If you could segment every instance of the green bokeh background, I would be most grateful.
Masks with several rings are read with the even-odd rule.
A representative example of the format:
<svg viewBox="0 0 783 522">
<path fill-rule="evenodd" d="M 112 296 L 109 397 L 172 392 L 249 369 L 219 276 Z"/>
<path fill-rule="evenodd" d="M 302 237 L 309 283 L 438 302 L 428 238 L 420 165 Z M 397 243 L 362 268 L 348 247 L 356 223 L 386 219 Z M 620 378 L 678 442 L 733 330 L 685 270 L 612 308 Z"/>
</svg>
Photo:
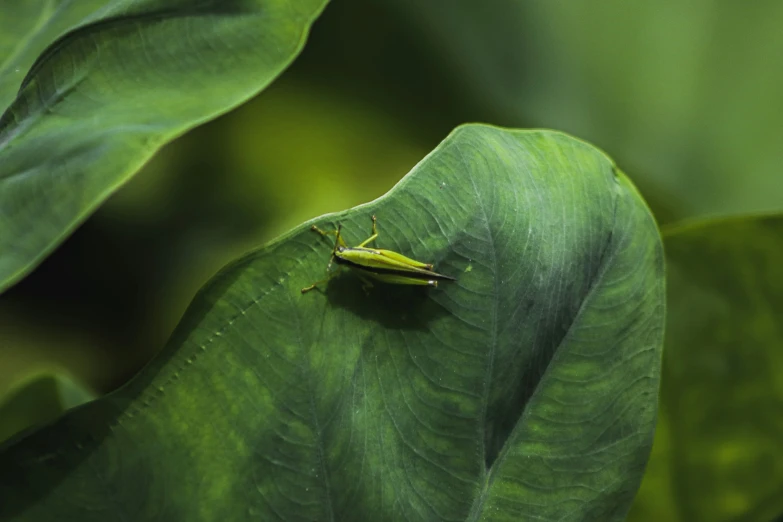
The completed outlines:
<svg viewBox="0 0 783 522">
<path fill-rule="evenodd" d="M 605 149 L 637 185 L 661 225 L 693 218 L 783 210 L 783 3 L 769 0 L 750 3 L 697 1 L 681 3 L 603 1 L 579 3 L 453 0 L 333 0 L 315 24 L 302 54 L 272 86 L 240 108 L 189 133 L 162 149 L 151 162 L 28 277 L 0 297 L 0 400 L 39 373 L 51 370 L 66 375 L 94 394 L 113 390 L 137 372 L 163 345 L 198 288 L 225 263 L 307 219 L 381 196 L 459 123 L 477 121 L 518 128 L 551 128 L 567 132 Z"/>
</svg>

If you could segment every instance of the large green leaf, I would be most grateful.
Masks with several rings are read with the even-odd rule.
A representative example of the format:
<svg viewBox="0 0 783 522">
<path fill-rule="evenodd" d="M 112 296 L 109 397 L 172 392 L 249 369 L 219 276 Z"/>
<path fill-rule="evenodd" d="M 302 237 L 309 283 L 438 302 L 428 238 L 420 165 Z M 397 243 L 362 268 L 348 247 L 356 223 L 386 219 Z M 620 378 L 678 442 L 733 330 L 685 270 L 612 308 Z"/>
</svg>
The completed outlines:
<svg viewBox="0 0 783 522">
<path fill-rule="evenodd" d="M 783 215 L 760 218 L 727 220 L 674 228 L 665 235 L 668 266 L 669 298 L 660 421 L 650 465 L 630 518 L 634 522 L 651 521 L 767 522 L 783 512 L 783 422 L 780 411 L 783 404 L 783 251 Z"/>
<path fill-rule="evenodd" d="M 436 263 L 437 269 L 459 280 L 435 289 L 378 284 L 366 295 L 359 280 L 348 272 L 335 278 L 322 290 L 302 295 L 299 289 L 322 276 L 332 244 L 303 226 L 224 269 L 199 293 L 163 353 L 124 388 L 0 449 L 0 518 L 15 520 L 521 520 L 622 520 L 636 492 L 651 444 L 656 411 L 664 317 L 663 253 L 656 225 L 634 188 L 601 151 L 559 133 L 467 126 L 457 130 L 387 195 L 367 205 L 317 220 L 323 228 L 341 224 L 350 245 L 369 235 L 371 214 L 379 216 L 379 245 Z"/>
<path fill-rule="evenodd" d="M 81 0 L 77 2 L 66 0 L 29 0 L 21 2 L 14 0 L 0 0 L 0 77 L 0 108 L 4 109 L 11 104 L 27 72 L 38 56 L 49 45 L 71 29 L 85 23 L 90 15 L 105 5 L 112 4 L 111 0 Z"/>
<path fill-rule="evenodd" d="M 33 374 L 27 379 L 15 386 L 7 396 L 0 397 L 0 441 L 3 441 L 18 432 L 32 425 L 49 421 L 57 418 L 66 410 L 89 401 L 95 398 L 95 394 L 81 386 L 66 374 L 50 371 Z"/>
<path fill-rule="evenodd" d="M 33 13 L 23 2 L 3 3 L 3 20 L 7 3 L 10 21 L 19 20 L 20 29 L 0 38 L 0 49 L 8 55 L 0 58 L 0 99 L 11 103 L 0 119 L 0 291 L 21 278 L 112 192 L 123 183 L 162 145 L 181 133 L 242 103 L 270 83 L 293 59 L 303 45 L 306 31 L 327 0 L 207 0 L 196 2 L 181 0 L 102 1 L 98 2 L 47 2 L 35 24 L 24 24 Z M 22 81 L 18 71 L 25 70 L 44 42 L 48 44 Z M 12 103 L 9 95 L 21 81 L 21 88 Z M 14 47 L 12 38 L 22 38 Z"/>
<path fill-rule="evenodd" d="M 479 104 L 469 114 L 511 125 L 535 125 L 566 130 L 611 148 L 617 160 L 630 168 L 660 221 L 671 221 L 697 215 L 781 210 L 783 178 L 780 172 L 783 131 L 779 116 L 783 113 L 783 67 L 778 66 L 783 50 L 783 1 L 755 2 L 751 8 L 740 2 L 629 2 L 622 0 L 571 2 L 565 10 L 560 2 L 523 2 L 518 0 L 425 2 L 418 0 L 378 0 L 409 15 L 413 41 L 432 45 L 439 63 L 453 66 L 449 87 L 453 93 L 466 86 L 471 92 L 462 105 Z"/>
</svg>

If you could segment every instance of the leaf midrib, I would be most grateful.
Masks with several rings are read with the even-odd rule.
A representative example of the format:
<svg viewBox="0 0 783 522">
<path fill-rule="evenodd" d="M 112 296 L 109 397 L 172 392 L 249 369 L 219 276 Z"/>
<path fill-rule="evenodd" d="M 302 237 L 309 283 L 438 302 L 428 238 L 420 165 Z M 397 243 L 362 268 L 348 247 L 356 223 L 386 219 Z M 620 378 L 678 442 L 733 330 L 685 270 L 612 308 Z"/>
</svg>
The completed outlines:
<svg viewBox="0 0 783 522">
<path fill-rule="evenodd" d="M 590 300 L 609 269 L 614 252 L 607 258 L 607 254 L 612 244 L 617 223 L 618 194 L 613 191 L 613 206 L 611 226 L 599 259 L 599 271 L 592 280 L 589 288 L 581 302 L 578 310 L 561 339 L 557 344 L 544 371 L 530 395 L 532 397 L 545 380 L 552 366 L 551 361 L 570 334 L 574 326 L 583 312 L 586 305 Z M 497 474 L 497 470 L 507 456 L 509 449 L 508 441 L 513 439 L 516 433 L 523 426 L 529 402 L 523 408 L 518 421 L 506 439 L 501 450 L 490 468 L 484 480 L 478 497 L 475 501 L 467 519 L 472 522 L 479 520 L 489 490 L 494 481 Z M 497 277 L 495 283 L 497 288 Z"/>
</svg>

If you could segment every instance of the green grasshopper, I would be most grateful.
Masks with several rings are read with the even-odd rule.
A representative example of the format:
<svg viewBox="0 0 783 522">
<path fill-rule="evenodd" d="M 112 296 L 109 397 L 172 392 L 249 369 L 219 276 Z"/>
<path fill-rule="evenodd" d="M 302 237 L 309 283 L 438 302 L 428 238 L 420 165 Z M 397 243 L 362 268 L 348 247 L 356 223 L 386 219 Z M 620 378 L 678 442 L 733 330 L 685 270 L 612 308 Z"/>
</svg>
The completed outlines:
<svg viewBox="0 0 783 522">
<path fill-rule="evenodd" d="M 389 250 L 369 248 L 365 246 L 376 240 L 378 236 L 376 218 L 373 214 L 372 219 L 372 235 L 356 247 L 349 247 L 342 238 L 341 233 L 342 226 L 338 225 L 337 230 L 325 232 L 314 225 L 310 228 L 322 236 L 336 235 L 335 243 L 327 269 L 328 277 L 302 289 L 303 294 L 330 280 L 344 266 L 355 270 L 364 283 L 365 289 L 373 286 L 365 277 L 372 278 L 385 283 L 405 285 L 421 285 L 437 287 L 439 281 L 455 281 L 456 279 L 433 271 L 433 264 L 423 263 Z M 332 263 L 339 265 L 337 270 L 331 272 Z"/>
</svg>

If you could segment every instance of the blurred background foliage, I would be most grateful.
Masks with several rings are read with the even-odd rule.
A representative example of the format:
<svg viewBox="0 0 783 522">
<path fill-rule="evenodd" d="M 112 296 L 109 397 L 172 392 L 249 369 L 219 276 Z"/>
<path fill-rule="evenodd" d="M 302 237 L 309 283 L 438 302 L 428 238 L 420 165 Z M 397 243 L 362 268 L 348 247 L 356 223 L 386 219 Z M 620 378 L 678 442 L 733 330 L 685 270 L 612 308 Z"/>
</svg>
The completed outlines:
<svg viewBox="0 0 783 522">
<path fill-rule="evenodd" d="M 161 348 L 196 291 L 221 265 L 307 219 L 368 201 L 383 194 L 458 124 L 475 121 L 522 128 L 551 128 L 567 132 L 603 148 L 636 183 L 661 225 L 719 215 L 780 211 L 783 206 L 783 3 L 771 0 L 748 3 L 696 0 L 689 2 L 522 2 L 514 0 L 333 0 L 315 26 L 302 54 L 279 80 L 251 102 L 165 146 L 152 161 L 27 278 L 0 297 L 0 400 L 8 409 L 21 400 L 17 389 L 29 382 L 53 393 L 64 389 L 60 381 L 30 377 L 52 371 L 83 391 L 67 400 L 51 400 L 40 409 L 51 415 L 88 394 L 108 392 L 126 381 Z M 4 415 L 0 438 L 26 424 Z M 666 519 L 668 500 L 646 506 Z M 665 451 L 667 433 L 659 434 L 655 451 Z M 640 521 L 645 519 L 644 506 L 633 511 Z"/>
</svg>

